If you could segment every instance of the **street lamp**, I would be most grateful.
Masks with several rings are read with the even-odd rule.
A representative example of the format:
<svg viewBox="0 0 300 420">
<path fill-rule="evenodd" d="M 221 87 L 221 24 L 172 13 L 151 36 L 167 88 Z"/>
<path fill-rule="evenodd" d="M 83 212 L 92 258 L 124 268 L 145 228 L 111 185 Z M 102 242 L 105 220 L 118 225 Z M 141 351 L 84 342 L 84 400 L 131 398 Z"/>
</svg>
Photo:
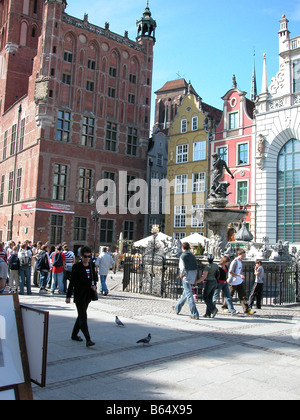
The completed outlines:
<svg viewBox="0 0 300 420">
<path fill-rule="evenodd" d="M 96 257 L 96 244 L 97 226 L 98 222 L 100 219 L 100 212 L 96 211 L 91 211 L 91 217 L 95 224 L 94 227 L 94 257 Z"/>
</svg>

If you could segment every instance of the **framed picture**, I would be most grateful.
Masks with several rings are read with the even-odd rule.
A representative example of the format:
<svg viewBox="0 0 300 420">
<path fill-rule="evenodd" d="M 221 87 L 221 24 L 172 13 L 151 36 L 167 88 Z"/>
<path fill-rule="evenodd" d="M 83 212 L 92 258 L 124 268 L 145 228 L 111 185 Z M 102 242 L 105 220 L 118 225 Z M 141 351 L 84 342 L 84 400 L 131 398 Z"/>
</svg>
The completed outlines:
<svg viewBox="0 0 300 420">
<path fill-rule="evenodd" d="M 0 388 L 2 388 L 26 382 L 25 381 L 22 358 L 21 359 L 19 334 L 20 330 L 17 321 L 15 307 L 15 301 L 12 295 L 1 295 L 0 298 Z"/>
<path fill-rule="evenodd" d="M 48 312 L 38 310 L 24 305 L 20 305 L 21 309 L 22 318 L 29 365 L 31 381 L 41 387 L 46 387 L 46 372 L 47 356 L 48 336 L 49 314 Z M 35 328 L 32 328 L 33 324 Z"/>
<path fill-rule="evenodd" d="M 10 295 L 0 294 L 0 400 L 33 400 L 32 389 L 30 379 L 28 359 L 21 313 L 18 296 L 17 294 Z"/>
</svg>

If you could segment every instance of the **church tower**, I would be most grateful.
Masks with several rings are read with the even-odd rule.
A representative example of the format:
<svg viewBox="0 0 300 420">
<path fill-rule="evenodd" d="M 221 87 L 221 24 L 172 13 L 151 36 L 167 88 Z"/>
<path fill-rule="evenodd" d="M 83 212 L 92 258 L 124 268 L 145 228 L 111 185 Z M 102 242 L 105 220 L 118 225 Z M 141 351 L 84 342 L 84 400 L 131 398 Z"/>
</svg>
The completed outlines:
<svg viewBox="0 0 300 420">
<path fill-rule="evenodd" d="M 26 0 L 0 2 L 0 74 L 1 72 L 0 92 L 1 112 L 4 112 L 27 93 L 29 78 L 32 72 L 33 60 L 37 52 L 38 40 L 41 33 L 44 2 L 43 0 Z"/>
</svg>

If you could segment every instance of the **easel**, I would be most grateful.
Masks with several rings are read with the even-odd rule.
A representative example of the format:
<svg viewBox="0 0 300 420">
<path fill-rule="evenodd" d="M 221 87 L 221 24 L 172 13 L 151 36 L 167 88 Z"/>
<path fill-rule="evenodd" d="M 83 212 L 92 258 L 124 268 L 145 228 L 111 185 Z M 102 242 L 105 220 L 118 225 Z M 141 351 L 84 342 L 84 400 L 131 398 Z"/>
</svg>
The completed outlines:
<svg viewBox="0 0 300 420">
<path fill-rule="evenodd" d="M 13 299 L 13 305 L 14 309 L 16 326 L 17 330 L 19 345 L 20 355 L 24 378 L 24 382 L 16 384 L 9 384 L 6 386 L 0 388 L 0 397 L 2 392 L 7 391 L 14 391 L 15 399 L 18 400 L 33 400 L 33 396 L 31 383 L 30 372 L 27 353 L 24 331 L 22 318 L 18 295 L 17 294 L 9 295 L 4 294 L 0 296 L 0 308 L 1 306 L 1 301 L 2 297 L 6 299 Z"/>
</svg>

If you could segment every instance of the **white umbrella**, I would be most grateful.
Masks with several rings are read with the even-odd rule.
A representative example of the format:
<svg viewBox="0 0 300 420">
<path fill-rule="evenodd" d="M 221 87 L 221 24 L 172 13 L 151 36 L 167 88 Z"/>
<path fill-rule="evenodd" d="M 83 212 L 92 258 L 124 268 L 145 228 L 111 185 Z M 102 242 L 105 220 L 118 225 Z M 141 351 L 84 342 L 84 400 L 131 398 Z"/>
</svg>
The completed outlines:
<svg viewBox="0 0 300 420">
<path fill-rule="evenodd" d="M 136 242 L 134 244 L 135 247 L 142 247 L 146 248 L 149 242 L 154 240 L 154 235 L 150 235 L 152 236 L 147 237 Z M 166 240 L 168 241 L 172 241 L 172 238 L 169 236 L 161 232 L 159 232 L 156 237 L 156 241 L 157 241 L 161 242 Z"/>
<path fill-rule="evenodd" d="M 182 239 L 181 240 L 182 243 L 187 242 L 191 245 L 194 246 L 196 246 L 200 244 L 203 245 L 205 245 L 205 241 L 209 241 L 209 239 L 198 233 L 194 233 Z"/>
</svg>

